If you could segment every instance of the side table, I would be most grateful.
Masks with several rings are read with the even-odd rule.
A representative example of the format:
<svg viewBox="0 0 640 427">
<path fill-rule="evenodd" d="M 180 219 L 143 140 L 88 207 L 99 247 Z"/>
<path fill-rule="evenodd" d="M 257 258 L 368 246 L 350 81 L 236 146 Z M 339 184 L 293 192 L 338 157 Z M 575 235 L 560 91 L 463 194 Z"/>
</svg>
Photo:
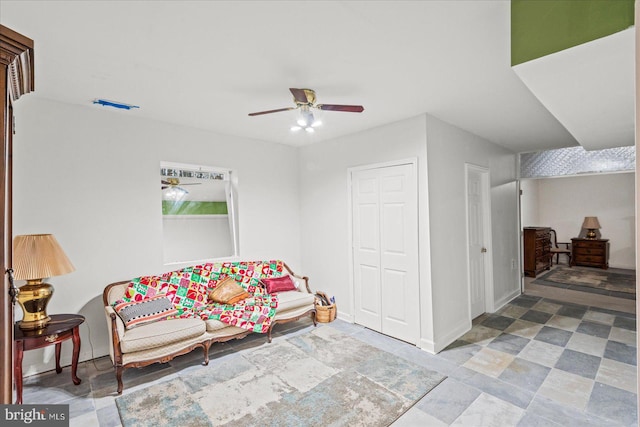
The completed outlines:
<svg viewBox="0 0 640 427">
<path fill-rule="evenodd" d="M 22 365 L 23 355 L 24 351 L 46 347 L 55 343 L 56 372 L 61 374 L 62 370 L 60 365 L 61 345 L 62 342 L 71 338 L 73 343 L 73 352 L 71 372 L 73 382 L 76 386 L 82 382 L 77 376 L 77 367 L 81 344 L 80 340 L 79 327 L 85 320 L 84 316 L 77 314 L 58 314 L 54 315 L 50 315 L 51 320 L 45 328 L 37 330 L 21 330 L 16 322 L 14 326 L 14 373 L 17 397 L 16 404 L 22 404 L 22 392 L 23 386 Z"/>
</svg>

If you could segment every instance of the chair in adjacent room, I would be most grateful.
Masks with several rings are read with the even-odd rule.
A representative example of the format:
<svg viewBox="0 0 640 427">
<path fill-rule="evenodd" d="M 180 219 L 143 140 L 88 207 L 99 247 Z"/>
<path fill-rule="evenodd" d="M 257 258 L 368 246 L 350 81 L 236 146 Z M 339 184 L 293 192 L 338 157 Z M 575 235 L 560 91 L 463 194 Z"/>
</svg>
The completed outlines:
<svg viewBox="0 0 640 427">
<path fill-rule="evenodd" d="M 568 259 L 568 265 L 571 266 L 571 242 L 557 242 L 557 235 L 555 229 L 550 229 L 550 246 L 551 264 L 553 264 L 553 257 L 556 256 L 556 264 L 559 264 L 559 258 L 561 254 L 567 255 Z"/>
</svg>

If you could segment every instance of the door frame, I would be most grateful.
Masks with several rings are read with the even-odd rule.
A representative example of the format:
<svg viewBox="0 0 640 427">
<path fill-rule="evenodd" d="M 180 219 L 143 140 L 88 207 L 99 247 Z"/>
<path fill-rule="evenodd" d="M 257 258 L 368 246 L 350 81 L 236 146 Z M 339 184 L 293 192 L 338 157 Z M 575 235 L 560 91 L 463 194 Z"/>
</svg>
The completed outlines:
<svg viewBox="0 0 640 427">
<path fill-rule="evenodd" d="M 417 205 L 417 220 L 416 225 L 419 237 L 420 226 L 419 213 L 419 192 L 418 161 L 418 157 L 364 165 L 347 168 L 347 196 L 348 234 L 348 268 L 349 282 L 350 316 L 341 316 L 342 319 L 351 323 L 355 323 L 355 287 L 354 272 L 353 237 L 352 192 L 353 187 L 352 182 L 353 172 L 390 167 L 406 165 L 412 165 L 415 172 L 415 186 Z M 418 291 L 420 293 L 420 243 L 418 240 L 418 258 L 417 269 Z M 421 336 L 421 309 L 419 309 L 418 317 L 419 327 L 419 336 Z M 420 300 L 418 294 L 417 298 Z"/>
<path fill-rule="evenodd" d="M 469 240 L 470 231 L 469 229 L 468 182 L 470 170 L 481 174 L 481 193 L 483 201 L 483 210 L 482 217 L 485 245 L 487 252 L 485 253 L 484 284 L 484 297 L 485 295 L 484 307 L 485 313 L 495 312 L 494 301 L 493 274 L 493 258 L 492 254 L 493 250 L 492 239 L 491 214 L 490 181 L 490 170 L 485 167 L 469 163 L 465 163 L 465 230 L 466 234 L 465 243 L 465 248 L 467 272 L 467 289 L 469 322 L 471 322 L 471 280 L 470 263 Z"/>
</svg>

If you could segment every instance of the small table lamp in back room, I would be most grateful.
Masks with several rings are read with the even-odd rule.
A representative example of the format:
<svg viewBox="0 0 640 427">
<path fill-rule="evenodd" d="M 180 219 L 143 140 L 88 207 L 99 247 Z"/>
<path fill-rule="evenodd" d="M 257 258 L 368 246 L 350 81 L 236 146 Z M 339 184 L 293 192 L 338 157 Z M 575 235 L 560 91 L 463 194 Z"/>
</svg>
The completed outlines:
<svg viewBox="0 0 640 427">
<path fill-rule="evenodd" d="M 601 228 L 597 217 L 585 217 L 582 227 L 588 230 L 586 237 L 588 239 L 596 239 L 597 235 L 595 230 Z"/>
<path fill-rule="evenodd" d="M 53 293 L 53 286 L 43 282 L 44 279 L 69 273 L 76 270 L 52 234 L 35 234 L 33 235 L 20 235 L 15 237 L 13 243 L 13 262 L 14 278 L 20 280 L 26 280 L 27 284 L 20 287 L 17 299 L 23 311 L 23 319 L 19 323 L 19 327 L 24 330 L 32 330 L 44 328 L 48 323 L 50 319 L 46 312 L 46 307 Z"/>
</svg>

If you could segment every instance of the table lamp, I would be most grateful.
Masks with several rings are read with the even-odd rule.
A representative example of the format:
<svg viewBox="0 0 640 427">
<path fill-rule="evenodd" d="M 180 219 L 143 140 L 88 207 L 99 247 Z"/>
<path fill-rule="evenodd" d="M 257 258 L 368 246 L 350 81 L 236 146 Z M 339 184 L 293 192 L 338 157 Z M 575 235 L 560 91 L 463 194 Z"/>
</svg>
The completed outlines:
<svg viewBox="0 0 640 427">
<path fill-rule="evenodd" d="M 43 282 L 44 279 L 69 273 L 76 270 L 52 234 L 35 234 L 31 235 L 20 235 L 15 237 L 13 243 L 13 261 L 14 279 L 24 280 L 28 282 L 19 288 L 17 299 L 23 311 L 23 318 L 19 323 L 19 327 L 24 330 L 34 330 L 44 328 L 51 319 L 46 312 L 46 307 L 53 293 L 54 289 L 52 285 Z"/>
<path fill-rule="evenodd" d="M 582 227 L 588 230 L 586 237 L 588 239 L 596 239 L 596 229 L 600 229 L 601 227 L 597 218 L 598 217 L 585 217 Z"/>
</svg>

